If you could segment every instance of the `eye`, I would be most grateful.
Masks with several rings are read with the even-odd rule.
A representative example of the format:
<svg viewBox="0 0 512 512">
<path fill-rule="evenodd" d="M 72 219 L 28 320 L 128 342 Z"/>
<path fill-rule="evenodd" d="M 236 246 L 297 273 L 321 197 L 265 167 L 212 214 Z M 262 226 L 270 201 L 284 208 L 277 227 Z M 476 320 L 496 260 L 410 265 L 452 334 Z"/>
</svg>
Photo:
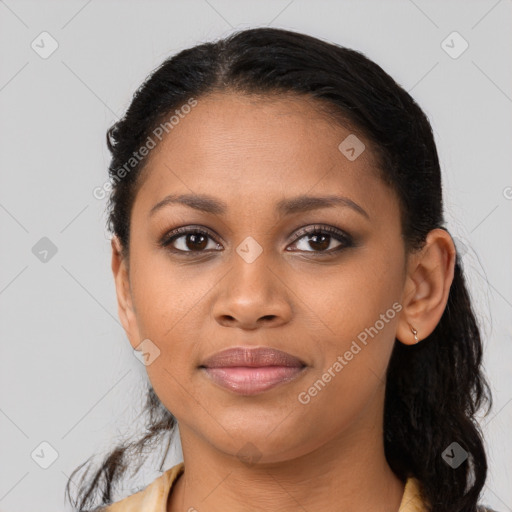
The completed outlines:
<svg viewBox="0 0 512 512">
<path fill-rule="evenodd" d="M 340 230 L 336 228 L 328 226 L 319 226 L 317 225 L 299 230 L 293 237 L 293 244 L 297 246 L 298 251 L 311 252 L 322 254 L 331 255 L 340 251 L 345 248 L 353 246 L 353 241 L 351 237 Z M 207 230 L 198 226 L 188 226 L 176 229 L 166 234 L 160 242 L 160 245 L 175 253 L 194 253 L 207 252 L 207 250 L 217 251 L 223 246 L 215 241 L 214 235 Z M 337 241 L 339 246 L 332 248 L 333 241 Z"/>
<path fill-rule="evenodd" d="M 213 235 L 208 231 L 197 226 L 187 226 L 189 227 L 179 228 L 170 232 L 164 236 L 160 243 L 160 245 L 167 248 L 171 251 L 177 253 L 182 253 L 205 252 L 204 249 L 215 249 L 221 246 L 213 240 Z M 208 248 L 209 241 L 208 238 L 212 242 Z"/>
<path fill-rule="evenodd" d="M 298 251 L 312 252 L 331 255 L 338 252 L 347 247 L 353 246 L 353 241 L 351 237 L 340 230 L 329 226 L 315 226 L 301 229 L 294 237 L 294 244 L 298 246 Z M 338 241 L 338 246 L 332 248 L 333 241 Z M 311 248 L 314 250 L 307 250 Z"/>
</svg>

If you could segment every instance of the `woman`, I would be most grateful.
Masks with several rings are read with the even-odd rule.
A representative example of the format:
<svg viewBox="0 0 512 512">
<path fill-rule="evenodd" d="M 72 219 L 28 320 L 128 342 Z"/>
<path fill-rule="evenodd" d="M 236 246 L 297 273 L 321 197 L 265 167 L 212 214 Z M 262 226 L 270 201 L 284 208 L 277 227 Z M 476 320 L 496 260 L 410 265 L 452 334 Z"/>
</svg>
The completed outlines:
<svg viewBox="0 0 512 512">
<path fill-rule="evenodd" d="M 116 446 L 90 481 L 82 482 L 75 505 L 80 511 L 95 506 L 108 512 L 165 511 L 317 510 L 475 512 L 488 468 L 482 436 L 474 415 L 492 397 L 481 367 L 482 345 L 460 261 L 444 220 L 440 167 L 431 127 L 424 113 L 407 92 L 364 54 L 297 33 L 269 27 L 237 32 L 226 39 L 190 48 L 165 61 L 139 88 L 123 119 L 108 130 L 107 143 L 112 154 L 109 228 L 112 232 L 112 261 L 120 318 L 132 347 L 141 353 L 148 375 L 149 430 L 136 444 Z M 114 502 L 114 489 L 127 469 L 142 466 L 144 446 L 170 437 L 178 424 L 184 459 L 139 491 Z"/>
</svg>

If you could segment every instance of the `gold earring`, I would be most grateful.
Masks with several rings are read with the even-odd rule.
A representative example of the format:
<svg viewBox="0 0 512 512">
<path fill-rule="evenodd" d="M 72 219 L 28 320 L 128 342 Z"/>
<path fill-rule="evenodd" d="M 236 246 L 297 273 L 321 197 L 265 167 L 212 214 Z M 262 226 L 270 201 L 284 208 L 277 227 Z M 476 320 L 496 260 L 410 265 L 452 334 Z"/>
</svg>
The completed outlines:
<svg viewBox="0 0 512 512">
<path fill-rule="evenodd" d="M 411 325 L 411 330 L 414 336 L 414 338 L 416 342 L 419 341 L 417 334 L 418 331 L 413 327 Z"/>
</svg>

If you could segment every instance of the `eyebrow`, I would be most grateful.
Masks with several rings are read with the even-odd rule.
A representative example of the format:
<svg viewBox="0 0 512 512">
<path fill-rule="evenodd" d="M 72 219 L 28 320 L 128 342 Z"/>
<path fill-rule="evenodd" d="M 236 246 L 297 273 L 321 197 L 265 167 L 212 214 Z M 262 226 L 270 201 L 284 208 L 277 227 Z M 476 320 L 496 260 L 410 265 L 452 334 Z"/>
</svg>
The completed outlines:
<svg viewBox="0 0 512 512">
<path fill-rule="evenodd" d="M 276 210 L 280 216 L 284 216 L 324 208 L 331 208 L 337 206 L 345 206 L 349 207 L 370 220 L 369 214 L 359 205 L 347 197 L 334 195 L 314 196 L 301 195 L 296 197 L 282 200 L 277 203 Z M 172 194 L 167 196 L 152 207 L 149 213 L 149 217 L 153 215 L 159 210 L 166 206 L 174 204 L 181 204 L 200 211 L 216 215 L 225 215 L 228 209 L 227 204 L 211 196 L 200 194 L 186 194 L 176 195 Z"/>
</svg>

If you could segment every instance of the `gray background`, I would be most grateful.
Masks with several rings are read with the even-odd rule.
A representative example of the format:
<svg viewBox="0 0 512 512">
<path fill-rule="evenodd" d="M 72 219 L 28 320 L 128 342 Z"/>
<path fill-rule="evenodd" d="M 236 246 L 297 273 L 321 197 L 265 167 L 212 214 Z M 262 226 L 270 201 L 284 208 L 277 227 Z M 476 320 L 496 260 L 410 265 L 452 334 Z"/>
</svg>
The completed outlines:
<svg viewBox="0 0 512 512">
<path fill-rule="evenodd" d="M 461 252 L 485 338 L 485 365 L 494 392 L 495 406 L 489 417 L 482 420 L 491 468 L 483 499 L 499 511 L 512 511 L 512 375 L 510 362 L 512 353 L 511 213 L 512 205 L 512 118 L 511 0 L 433 2 L 424 0 L 376 1 L 306 1 L 302 0 L 244 1 L 211 0 L 177 1 L 68 1 L 57 2 L 0 0 L 0 170 L 0 217 L 2 232 L 0 271 L 0 307 L 2 334 L 0 425 L 1 430 L 0 511 L 65 510 L 62 489 L 73 469 L 94 453 L 103 454 L 122 433 L 135 434 L 146 374 L 144 366 L 135 358 L 119 322 L 110 262 L 110 246 L 105 213 L 106 201 L 93 198 L 92 190 L 106 181 L 109 157 L 105 144 L 105 131 L 127 108 L 132 94 L 149 72 L 165 58 L 181 49 L 228 34 L 236 29 L 268 25 L 305 32 L 362 51 L 392 75 L 421 104 L 434 128 L 442 167 L 448 226 Z M 441 44 L 455 30 L 470 44 L 465 52 L 453 59 Z M 48 51 L 51 42 L 38 36 L 45 30 L 57 41 L 58 49 L 45 59 L 31 47 L 33 40 Z M 44 262 L 34 252 L 48 245 L 47 237 L 58 251 Z M 159 474 L 148 469 L 126 491 L 149 482 Z M 182 460 L 179 444 L 167 462 L 166 468 Z M 452 52 L 460 52 L 462 41 L 448 39 Z M 39 466 L 51 463 L 52 448 L 40 443 L 49 443 L 59 456 L 46 470 Z"/>
</svg>

